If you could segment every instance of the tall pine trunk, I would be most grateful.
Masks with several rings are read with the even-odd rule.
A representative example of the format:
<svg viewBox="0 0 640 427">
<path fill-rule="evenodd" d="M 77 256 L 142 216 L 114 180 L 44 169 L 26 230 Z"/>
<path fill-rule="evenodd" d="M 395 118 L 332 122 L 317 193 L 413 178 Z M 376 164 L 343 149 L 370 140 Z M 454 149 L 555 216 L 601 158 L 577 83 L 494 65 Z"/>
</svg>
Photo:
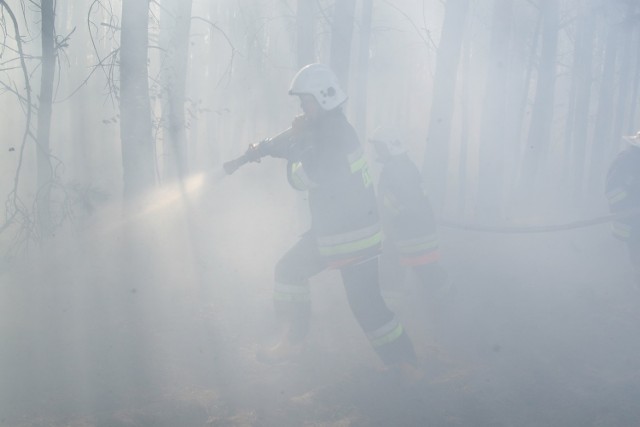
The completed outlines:
<svg viewBox="0 0 640 427">
<path fill-rule="evenodd" d="M 155 150 L 152 132 L 147 63 L 148 57 L 148 34 L 149 0 L 123 0 L 120 57 L 120 130 L 122 149 L 124 195 L 125 200 L 131 200 L 151 190 L 155 185 Z"/>
<path fill-rule="evenodd" d="M 50 157 L 50 136 L 52 112 L 53 86 L 56 59 L 55 42 L 55 13 L 53 0 L 41 0 L 41 7 L 42 64 L 38 114 L 37 149 L 37 215 L 40 232 L 43 237 L 50 235 L 53 231 L 52 219 L 50 209 L 50 198 L 53 173 Z"/>
<path fill-rule="evenodd" d="M 513 0 L 496 0 L 494 4 L 492 26 L 491 42 L 482 113 L 482 125 L 480 138 L 479 167 L 479 181 L 477 214 L 484 219 L 493 219 L 499 215 L 503 200 L 504 171 L 506 126 L 505 119 L 507 112 L 507 87 L 509 72 L 509 55 Z"/>
<path fill-rule="evenodd" d="M 371 25 L 373 5 L 373 0 L 363 0 L 362 5 L 359 38 L 359 42 L 357 66 L 355 84 L 355 104 L 354 125 L 359 134 L 363 139 L 367 137 L 366 133 L 367 129 L 367 88 L 369 68 L 369 55 L 371 31 Z"/>
<path fill-rule="evenodd" d="M 619 47 L 618 44 L 618 36 L 619 28 L 613 18 L 610 18 L 610 22 L 608 26 L 608 33 L 604 50 L 604 57 L 600 81 L 600 85 L 598 97 L 598 107 L 596 115 L 590 163 L 588 184 L 589 194 L 594 195 L 602 194 L 603 176 L 606 162 L 604 157 L 607 153 L 607 148 L 610 143 L 609 139 L 611 135 L 613 123 L 613 105 L 615 89 L 615 75 L 616 65 Z"/>
<path fill-rule="evenodd" d="M 626 133 L 631 134 L 639 130 L 640 124 L 640 118 L 637 116 L 638 102 L 639 104 L 638 95 L 640 88 L 640 31 L 636 30 L 638 33 L 637 38 L 638 40 L 635 45 L 635 51 L 636 59 L 634 67 L 634 76 L 632 80 L 632 87 L 629 102 Z"/>
<path fill-rule="evenodd" d="M 186 78 L 189 58 L 190 42 L 190 29 L 192 5 L 192 0 L 164 0 L 162 4 L 161 39 L 166 48 L 163 60 L 162 76 L 163 88 L 167 96 L 163 98 L 162 112 L 163 121 L 163 166 L 164 178 L 168 180 L 183 179 L 188 172 L 187 138 L 185 114 L 186 92 Z"/>
<path fill-rule="evenodd" d="M 469 0 L 447 0 L 443 28 L 437 52 L 437 57 L 427 140 L 422 169 L 423 176 L 432 201 L 436 210 L 440 211 L 444 205 L 447 180 L 449 148 L 457 78 L 463 35 L 469 7 Z"/>
<path fill-rule="evenodd" d="M 621 48 L 621 53 L 619 62 L 615 104 L 609 150 L 607 153 L 607 160 L 616 155 L 620 148 L 620 144 L 623 134 L 627 133 L 628 126 L 626 122 L 627 112 L 629 105 L 628 101 L 631 94 L 630 88 L 631 86 L 633 51 L 637 41 L 634 36 L 637 24 L 633 21 L 638 6 L 634 3 L 628 3 L 627 6 L 626 18 L 620 28 L 618 39 L 618 43 Z"/>
<path fill-rule="evenodd" d="M 469 189 L 467 161 L 468 163 L 470 124 L 470 110 L 471 98 L 470 94 L 471 78 L 473 73 L 470 67 L 471 57 L 471 35 L 467 32 L 464 36 L 462 50 L 461 82 L 460 99 L 461 120 L 460 131 L 460 153 L 459 162 L 457 210 L 457 214 L 461 216 L 465 214 Z"/>
<path fill-rule="evenodd" d="M 531 121 L 525 147 L 523 171 L 521 176 L 520 189 L 521 194 L 526 195 L 530 194 L 539 178 L 541 168 L 545 163 L 551 141 L 551 137 L 554 109 L 556 74 L 559 24 L 558 19 L 558 4 L 554 1 L 541 1 L 540 6 L 544 22 L 543 27 L 541 53 L 536 84 L 536 89 Z"/>
<path fill-rule="evenodd" d="M 355 11 L 355 0 L 338 0 L 335 2 L 331 33 L 330 65 L 337 76 L 341 85 L 345 92 L 348 92 L 349 80 L 349 74 L 351 55 L 351 47 L 353 36 L 353 31 Z"/>
<path fill-rule="evenodd" d="M 571 96 L 572 107 L 569 112 L 566 128 L 566 140 L 565 144 L 569 153 L 566 169 L 570 171 L 570 184 L 574 199 L 579 200 L 583 192 L 586 155 L 586 144 L 589 132 L 589 118 L 592 89 L 592 71 L 593 53 L 596 23 L 595 12 L 590 5 L 586 5 L 581 11 L 578 18 L 571 86 Z"/>
<path fill-rule="evenodd" d="M 299 69 L 306 65 L 315 62 L 314 21 L 314 2 L 307 0 L 297 0 L 296 23 L 296 61 Z"/>
</svg>

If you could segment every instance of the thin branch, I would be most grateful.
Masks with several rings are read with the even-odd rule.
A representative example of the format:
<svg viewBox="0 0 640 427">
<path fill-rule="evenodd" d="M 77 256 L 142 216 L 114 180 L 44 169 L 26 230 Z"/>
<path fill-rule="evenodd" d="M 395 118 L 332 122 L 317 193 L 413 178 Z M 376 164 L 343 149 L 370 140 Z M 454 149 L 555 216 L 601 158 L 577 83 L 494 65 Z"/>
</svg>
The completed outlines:
<svg viewBox="0 0 640 427">
<path fill-rule="evenodd" d="M 11 9 L 4 0 L 0 0 L 0 4 L 8 13 L 14 26 L 15 38 L 20 56 L 23 75 L 25 82 L 25 86 L 27 102 L 27 112 L 25 128 L 20 149 L 19 159 L 14 178 L 14 185 L 9 197 L 12 202 L 12 206 L 8 206 L 8 211 L 13 207 L 13 212 L 7 216 L 6 222 L 0 228 L 0 232 L 8 228 L 8 224 L 12 223 L 17 214 L 20 210 L 18 206 L 22 205 L 18 193 L 18 188 L 21 170 L 24 157 L 24 152 L 28 138 L 31 134 L 30 130 L 31 122 L 32 110 L 31 89 L 28 70 L 24 58 L 22 45 L 22 41 L 19 28 L 16 17 Z M 29 215 L 23 213 L 24 218 Z"/>
<path fill-rule="evenodd" d="M 405 17 L 405 18 L 412 26 L 421 39 L 422 39 L 426 46 L 430 46 L 435 49 L 437 46 L 431 36 L 429 31 L 425 27 L 424 32 L 426 32 L 427 37 L 424 36 L 422 31 L 410 16 L 405 12 L 388 0 L 384 0 L 384 4 L 385 3 L 392 8 Z"/>
<path fill-rule="evenodd" d="M 194 22 L 198 20 L 207 24 L 214 29 L 218 30 L 223 36 L 227 42 L 231 50 L 231 57 L 229 61 L 228 66 L 222 76 L 226 75 L 230 78 L 234 59 L 238 51 L 234 46 L 230 39 L 224 31 L 215 23 L 205 18 L 195 16 L 191 18 Z M 216 85 L 217 88 L 220 85 L 222 78 L 221 78 Z"/>
</svg>

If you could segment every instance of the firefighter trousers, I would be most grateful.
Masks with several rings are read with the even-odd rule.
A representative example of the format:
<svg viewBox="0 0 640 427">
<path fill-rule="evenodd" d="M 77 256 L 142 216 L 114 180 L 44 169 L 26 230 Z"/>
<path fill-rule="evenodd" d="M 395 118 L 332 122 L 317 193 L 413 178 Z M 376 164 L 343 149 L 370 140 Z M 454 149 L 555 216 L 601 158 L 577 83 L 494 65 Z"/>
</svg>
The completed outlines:
<svg viewBox="0 0 640 427">
<path fill-rule="evenodd" d="M 360 263 L 343 267 L 340 270 L 349 305 L 354 316 L 374 349 L 384 363 L 389 365 L 405 362 L 415 364 L 416 358 L 412 342 L 393 312 L 388 308 L 381 294 L 378 273 L 378 259 L 376 257 Z M 278 262 L 275 269 L 275 281 L 274 302 L 277 315 L 289 325 L 289 339 L 294 342 L 303 340 L 308 334 L 311 310 L 309 279 L 327 268 L 326 260 L 319 254 L 315 237 L 312 233 L 306 233 Z"/>
</svg>

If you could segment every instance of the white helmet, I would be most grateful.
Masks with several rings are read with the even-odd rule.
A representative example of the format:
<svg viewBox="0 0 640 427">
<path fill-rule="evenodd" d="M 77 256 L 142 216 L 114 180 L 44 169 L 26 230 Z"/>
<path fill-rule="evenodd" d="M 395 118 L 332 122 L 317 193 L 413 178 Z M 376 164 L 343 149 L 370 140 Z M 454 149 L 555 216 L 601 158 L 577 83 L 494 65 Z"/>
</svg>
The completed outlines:
<svg viewBox="0 0 640 427">
<path fill-rule="evenodd" d="M 403 154 L 407 151 L 401 141 L 400 134 L 394 127 L 381 126 L 376 129 L 370 139 L 370 141 L 374 146 L 379 157 L 381 158 L 385 158 L 389 156 L 395 156 Z"/>
<path fill-rule="evenodd" d="M 328 111 L 337 107 L 346 101 L 347 97 L 341 87 L 335 74 L 328 66 L 317 63 L 307 65 L 298 71 L 291 83 L 289 91 L 289 95 L 297 95 L 308 94 L 313 96 L 319 104 L 323 110 Z"/>
<path fill-rule="evenodd" d="M 635 135 L 625 136 L 622 137 L 632 145 L 636 147 L 640 147 L 640 131 L 637 131 Z"/>
</svg>

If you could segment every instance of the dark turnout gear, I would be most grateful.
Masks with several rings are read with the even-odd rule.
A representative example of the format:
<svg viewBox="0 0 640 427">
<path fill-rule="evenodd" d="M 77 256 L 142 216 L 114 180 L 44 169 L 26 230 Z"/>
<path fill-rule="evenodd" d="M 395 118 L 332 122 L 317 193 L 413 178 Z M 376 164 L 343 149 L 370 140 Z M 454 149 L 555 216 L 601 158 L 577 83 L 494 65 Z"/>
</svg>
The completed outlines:
<svg viewBox="0 0 640 427">
<path fill-rule="evenodd" d="M 301 343 L 308 333 L 311 309 L 309 279 L 327 268 L 339 269 L 344 283 L 350 307 L 359 324 L 383 362 L 387 364 L 400 365 L 415 363 L 415 353 L 411 342 L 400 323 L 386 305 L 381 295 L 378 274 L 378 259 L 382 243 L 381 226 L 375 194 L 364 152 L 354 129 L 348 122 L 339 107 L 347 98 L 332 70 L 321 64 L 310 64 L 299 71 L 293 79 L 289 93 L 299 97 L 304 114 L 295 118 L 291 127 L 277 136 L 250 147 L 244 155 L 225 164 L 225 172 L 232 173 L 241 165 L 268 155 L 287 159 L 287 179 L 295 190 L 307 191 L 311 220 L 310 228 L 280 260 L 275 269 L 274 301 L 277 314 L 288 324 L 286 337 L 277 345 L 258 356 L 265 361 L 277 361 Z"/>
<path fill-rule="evenodd" d="M 415 355 L 413 347 L 401 324 L 386 305 L 380 293 L 378 282 L 378 267 L 377 256 L 366 261 L 340 268 L 341 274 L 351 310 L 375 350 L 385 364 L 393 364 L 401 362 L 415 363 Z M 274 300 L 277 315 L 289 325 L 288 339 L 295 343 L 302 341 L 308 333 L 310 314 L 310 293 L 308 279 L 327 268 L 327 260 L 318 252 L 317 240 L 312 232 L 308 232 L 285 254 L 276 267 Z"/>
<path fill-rule="evenodd" d="M 288 157 L 288 178 L 291 185 L 298 190 L 307 190 L 311 217 L 311 226 L 316 238 L 320 254 L 327 259 L 330 266 L 337 267 L 362 261 L 378 254 L 380 249 L 382 236 L 374 192 L 365 157 L 354 130 L 339 109 L 326 114 L 319 120 L 308 125 L 303 135 L 304 140 L 294 145 L 303 145 Z"/>
<path fill-rule="evenodd" d="M 327 268 L 339 268 L 341 273 L 351 309 L 374 349 L 385 363 L 414 362 L 415 356 L 412 345 L 400 323 L 386 305 L 380 294 L 377 257 L 381 249 L 381 228 L 373 186 L 366 161 L 355 131 L 339 109 L 327 112 L 312 122 L 305 122 L 286 156 L 288 160 L 287 173 L 290 183 L 296 190 L 307 190 L 311 219 L 311 228 L 292 249 L 287 252 L 277 265 L 275 273 L 276 284 L 274 297 L 276 309 L 291 325 L 289 340 L 301 340 L 307 334 L 310 312 L 308 279 Z"/>
<path fill-rule="evenodd" d="M 384 162 L 378 186 L 378 192 L 382 207 L 386 233 L 393 239 L 401 257 L 401 264 L 408 266 L 423 265 L 437 261 L 440 257 L 436 232 L 436 223 L 433 211 L 428 199 L 421 185 L 421 179 L 418 169 L 406 154 L 391 157 Z"/>
<path fill-rule="evenodd" d="M 632 141 L 632 145 L 620 153 L 614 160 L 609 169 L 606 179 L 605 189 L 611 213 L 620 213 L 640 209 L 640 147 Z M 640 285 L 640 213 L 616 218 L 612 222 L 612 231 L 614 236 L 627 243 L 638 285 Z"/>
<path fill-rule="evenodd" d="M 378 197 L 380 202 L 385 233 L 385 256 L 395 259 L 403 266 L 412 268 L 422 283 L 426 285 L 442 286 L 446 280 L 446 274 L 439 263 L 440 256 L 435 217 L 429 201 L 421 185 L 421 179 L 418 169 L 405 152 L 380 159 L 383 164 L 378 185 Z"/>
</svg>

